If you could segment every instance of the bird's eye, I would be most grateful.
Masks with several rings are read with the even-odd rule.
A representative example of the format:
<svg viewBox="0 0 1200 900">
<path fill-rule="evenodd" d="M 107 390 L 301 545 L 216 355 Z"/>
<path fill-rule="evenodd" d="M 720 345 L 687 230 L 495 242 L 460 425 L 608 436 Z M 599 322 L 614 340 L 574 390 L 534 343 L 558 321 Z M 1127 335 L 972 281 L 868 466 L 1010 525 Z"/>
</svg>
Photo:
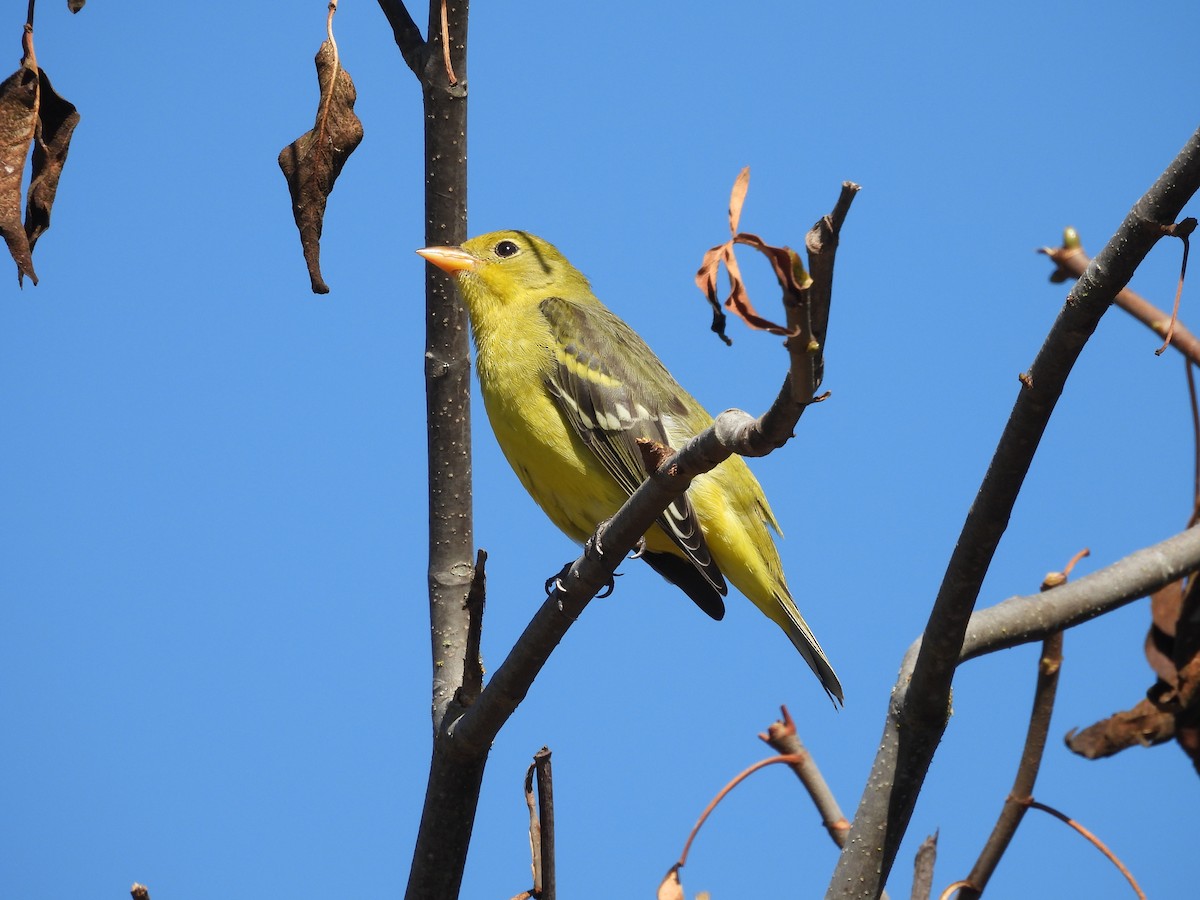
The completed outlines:
<svg viewBox="0 0 1200 900">
<path fill-rule="evenodd" d="M 518 246 L 513 242 L 509 240 L 503 240 L 496 245 L 495 252 L 500 258 L 507 258 L 515 255 L 519 250 Z"/>
</svg>

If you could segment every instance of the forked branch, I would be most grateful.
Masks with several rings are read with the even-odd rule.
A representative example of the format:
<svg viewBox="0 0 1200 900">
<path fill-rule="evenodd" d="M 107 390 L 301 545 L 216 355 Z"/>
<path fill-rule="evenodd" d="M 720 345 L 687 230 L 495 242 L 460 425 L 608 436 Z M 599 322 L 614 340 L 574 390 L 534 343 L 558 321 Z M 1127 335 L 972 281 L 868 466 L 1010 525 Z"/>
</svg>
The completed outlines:
<svg viewBox="0 0 1200 900">
<path fill-rule="evenodd" d="M 1200 131 L 1196 132 L 1148 192 L 1135 204 L 1118 231 L 1075 284 L 1019 390 L 1017 400 L 950 559 L 912 666 L 912 680 L 901 679 L 893 693 L 879 750 L 853 822 L 849 841 L 831 881 L 827 897 L 876 899 L 883 888 L 908 825 L 919 792 L 945 727 L 952 680 L 979 592 L 1034 455 L 1072 367 L 1109 305 L 1187 202 L 1200 186 Z"/>
</svg>

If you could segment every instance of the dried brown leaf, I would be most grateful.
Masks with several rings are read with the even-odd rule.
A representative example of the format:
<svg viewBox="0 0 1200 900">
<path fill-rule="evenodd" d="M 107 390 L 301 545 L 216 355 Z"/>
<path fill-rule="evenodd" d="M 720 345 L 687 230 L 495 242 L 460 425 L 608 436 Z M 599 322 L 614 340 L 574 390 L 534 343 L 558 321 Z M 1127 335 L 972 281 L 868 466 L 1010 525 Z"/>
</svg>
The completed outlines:
<svg viewBox="0 0 1200 900">
<path fill-rule="evenodd" d="M 760 249 L 766 246 L 756 235 L 738 234 L 731 243 L 727 245 L 723 259 L 729 276 L 731 289 L 729 297 L 725 300 L 725 306 L 730 309 L 752 328 L 783 336 L 792 334 L 787 328 L 769 320 L 759 314 L 751 302 L 737 263 L 732 244 L 736 242 Z"/>
<path fill-rule="evenodd" d="M 717 283 L 720 264 L 724 263 L 730 282 L 730 291 L 723 304 L 752 328 L 783 336 L 794 337 L 794 331 L 760 315 L 751 302 L 735 256 L 735 244 L 743 244 L 763 253 L 771 264 L 784 296 L 784 303 L 794 303 L 811 282 L 798 254 L 786 246 L 779 247 L 768 244 L 756 234 L 738 232 L 740 217 L 748 191 L 750 170 L 747 166 L 739 173 L 732 188 L 729 208 L 730 240 L 707 250 L 695 278 L 696 285 L 705 295 L 714 311 L 713 329 L 727 345 L 733 342 L 725 335 L 725 316 L 717 297 Z"/>
<path fill-rule="evenodd" d="M 77 13 L 85 6 L 86 0 L 67 0 L 67 4 L 70 12 Z"/>
<path fill-rule="evenodd" d="M 791 294 L 797 294 L 810 286 L 812 280 L 805 270 L 797 252 L 786 246 L 776 246 L 768 244 L 756 234 L 740 233 L 734 237 L 734 242 L 752 247 L 766 256 L 775 274 L 782 291 Z"/>
<path fill-rule="evenodd" d="M 748 190 L 750 171 L 749 167 L 744 167 L 735 180 L 731 193 L 729 210 L 730 235 L 737 235 L 740 217 Z"/>
<path fill-rule="evenodd" d="M 726 317 L 717 295 L 717 277 L 723 251 L 728 244 L 723 244 L 709 249 L 704 255 L 701 266 L 695 277 L 695 282 L 697 286 L 705 295 L 713 311 L 713 320 L 711 328 L 721 339 L 727 345 L 731 345 L 732 341 L 725 333 Z"/>
<path fill-rule="evenodd" d="M 1111 756 L 1131 746 L 1151 746 L 1170 740 L 1175 733 L 1175 717 L 1168 711 L 1162 710 L 1146 699 L 1142 699 L 1130 710 L 1117 713 L 1110 717 L 1080 731 L 1072 730 L 1065 736 L 1065 743 L 1072 752 L 1089 759 L 1095 759 Z"/>
<path fill-rule="evenodd" d="M 278 162 L 287 180 L 292 200 L 293 213 L 299 231 L 313 291 L 322 294 L 330 292 L 320 273 L 319 258 L 323 217 L 329 195 L 347 159 L 363 140 L 363 128 L 353 109 L 357 93 L 349 75 L 340 65 L 334 43 L 326 39 L 315 58 L 321 95 L 314 127 L 280 152 Z"/>
<path fill-rule="evenodd" d="M 709 299 L 715 305 L 719 305 L 716 294 L 717 277 L 723 249 L 727 245 L 723 244 L 711 248 L 706 251 L 702 260 L 702 264 L 695 277 L 695 282 L 697 286 Z"/>
<path fill-rule="evenodd" d="M 37 125 L 35 129 L 31 168 L 31 180 L 28 190 L 24 225 L 31 254 L 38 239 L 50 226 L 50 216 L 63 166 L 67 156 L 73 131 L 81 118 L 75 106 L 55 92 L 48 77 L 43 69 L 39 69 L 40 97 Z"/>
<path fill-rule="evenodd" d="M 680 867 L 677 863 L 669 871 L 659 886 L 656 895 L 656 900 L 685 900 L 685 895 L 679 877 L 678 871 Z"/>
<path fill-rule="evenodd" d="M 1174 582 L 1151 594 L 1151 606 L 1152 624 L 1146 637 L 1145 652 L 1150 666 L 1160 680 L 1173 687 L 1177 685 L 1178 678 L 1174 657 L 1174 638 L 1183 602 L 1183 586 L 1181 582 Z"/>
<path fill-rule="evenodd" d="M 37 280 L 33 267 L 28 237 L 21 221 L 21 183 L 37 121 L 39 84 L 36 62 L 31 52 L 27 52 L 20 68 L 0 84 L 0 231 L 17 266 L 19 279 L 28 276 L 36 286 Z"/>
</svg>

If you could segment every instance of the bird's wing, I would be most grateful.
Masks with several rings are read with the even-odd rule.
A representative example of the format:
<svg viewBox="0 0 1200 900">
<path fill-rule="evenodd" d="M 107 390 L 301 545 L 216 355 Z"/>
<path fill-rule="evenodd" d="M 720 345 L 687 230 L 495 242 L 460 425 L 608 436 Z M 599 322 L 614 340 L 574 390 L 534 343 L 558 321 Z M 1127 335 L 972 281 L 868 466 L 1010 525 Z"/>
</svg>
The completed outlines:
<svg viewBox="0 0 1200 900">
<path fill-rule="evenodd" d="M 627 325 L 601 305 L 583 306 L 554 297 L 543 300 L 539 306 L 554 336 L 556 362 L 547 385 L 571 426 L 623 489 L 631 495 L 649 474 L 638 439 L 648 439 L 665 446 L 671 446 L 662 419 L 664 415 L 682 418 L 688 413 L 683 399 L 677 396 L 659 397 L 638 387 L 647 383 L 675 385 L 674 381 L 644 342 Z M 675 569 L 667 561 L 647 560 L 656 570 L 685 590 L 709 616 L 720 618 L 725 610 L 720 599 L 728 589 L 703 537 L 694 508 L 685 494 L 668 506 L 657 522 L 702 576 L 709 590 L 693 590 L 665 570 Z"/>
</svg>

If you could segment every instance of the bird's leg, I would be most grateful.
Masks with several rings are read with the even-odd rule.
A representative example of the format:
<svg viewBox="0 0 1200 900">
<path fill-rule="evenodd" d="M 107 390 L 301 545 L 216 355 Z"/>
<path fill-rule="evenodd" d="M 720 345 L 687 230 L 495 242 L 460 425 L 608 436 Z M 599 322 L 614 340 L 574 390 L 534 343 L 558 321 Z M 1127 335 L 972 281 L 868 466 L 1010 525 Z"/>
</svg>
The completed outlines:
<svg viewBox="0 0 1200 900">
<path fill-rule="evenodd" d="M 646 544 L 644 536 L 639 538 L 632 551 L 629 558 L 632 559 L 639 559 L 646 550 Z"/>
</svg>

